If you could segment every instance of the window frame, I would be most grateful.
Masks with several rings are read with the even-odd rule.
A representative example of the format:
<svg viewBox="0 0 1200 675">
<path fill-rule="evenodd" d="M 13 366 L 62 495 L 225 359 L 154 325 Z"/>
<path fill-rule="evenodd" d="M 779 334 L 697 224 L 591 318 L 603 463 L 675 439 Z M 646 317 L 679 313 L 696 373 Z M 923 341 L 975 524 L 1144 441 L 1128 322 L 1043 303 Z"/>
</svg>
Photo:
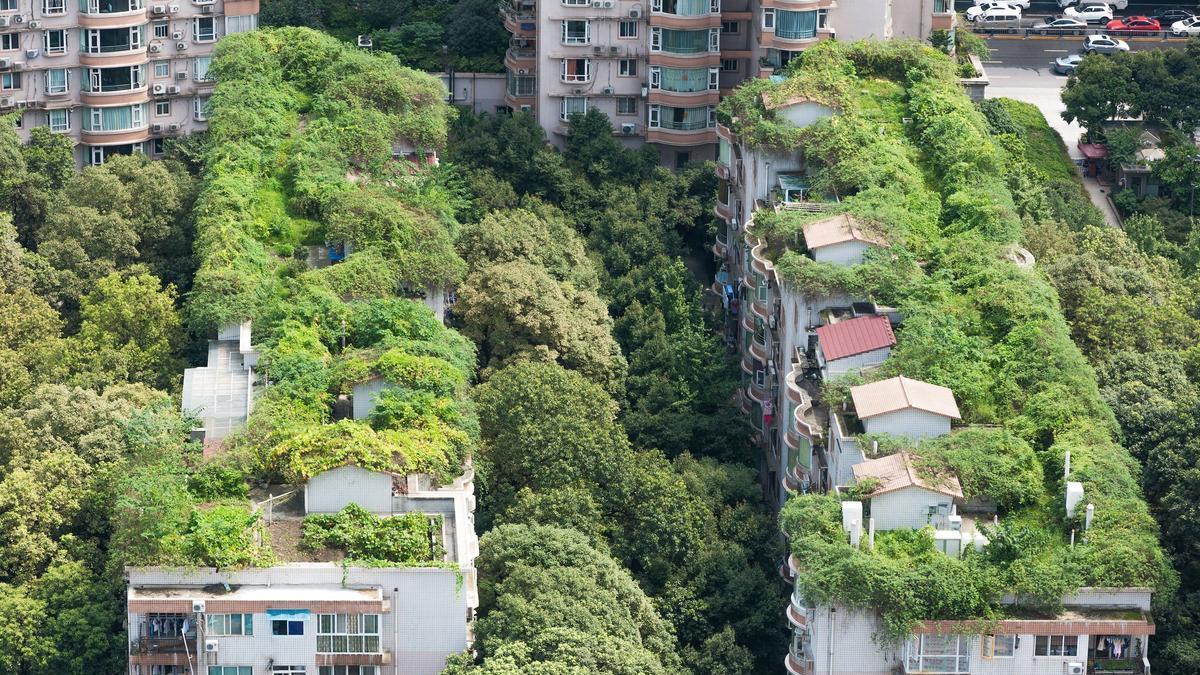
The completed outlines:
<svg viewBox="0 0 1200 675">
<path fill-rule="evenodd" d="M 382 637 L 382 615 L 375 613 L 322 613 L 317 615 L 316 634 L 316 654 L 380 654 L 383 648 Z M 360 649 L 354 649 L 353 645 L 357 638 Z M 368 629 L 368 624 L 374 623 L 373 631 Z M 369 648 L 373 637 L 374 641 L 373 648 Z M 344 647 L 338 649 L 339 641 Z"/>
<path fill-rule="evenodd" d="M 171 115 L 171 100 L 161 100 L 159 101 L 155 101 L 155 117 L 163 117 Z M 165 110 L 161 109 L 165 106 Z"/>
<path fill-rule="evenodd" d="M 582 57 L 569 57 L 561 60 L 560 71 L 560 80 L 565 83 L 578 84 L 590 82 L 592 78 L 592 62 L 590 58 Z M 570 74 L 568 64 L 571 62 L 582 62 L 582 74 L 578 73 Z"/>
<path fill-rule="evenodd" d="M 71 117 L 69 109 L 53 109 L 46 111 L 46 125 L 52 133 L 64 133 L 71 131 Z M 62 115 L 63 124 L 55 126 L 53 117 L 56 113 Z"/>
<path fill-rule="evenodd" d="M 0 73 L 0 91 L 18 91 L 24 88 L 23 83 L 22 72 L 18 71 L 10 72 Z"/>
<path fill-rule="evenodd" d="M 1056 658 L 1065 656 L 1070 657 L 1078 656 L 1078 636 L 1064 635 L 1039 635 L 1034 637 L 1034 656 L 1040 658 L 1045 657 Z M 1054 653 L 1056 641 L 1060 653 Z M 1038 653 L 1044 648 L 1046 653 Z M 1068 654 L 1068 644 L 1071 648 Z"/>
<path fill-rule="evenodd" d="M 729 35 L 735 35 L 740 34 L 740 22 L 735 20 L 728 20 L 730 21 L 723 20 L 721 23 L 721 27 L 722 33 Z M 732 30 L 728 29 L 732 26 Z"/>
<path fill-rule="evenodd" d="M 157 21 L 150 24 L 152 29 L 151 34 L 153 39 L 168 39 L 170 36 L 170 21 Z"/>
<path fill-rule="evenodd" d="M 287 637 L 304 636 L 304 627 L 305 621 L 299 620 L 273 618 L 270 620 L 271 626 L 271 637 Z M 277 632 L 278 628 L 277 624 L 283 624 L 282 629 L 285 632 Z M 300 632 L 292 632 L 298 626 Z"/>
<path fill-rule="evenodd" d="M 738 72 L 739 70 L 738 59 L 721 59 L 720 66 L 720 70 L 723 72 Z M 726 66 L 731 63 L 734 65 L 731 69 Z"/>
<path fill-rule="evenodd" d="M 615 103 L 615 114 L 618 116 L 636 116 L 638 113 L 638 98 L 635 96 L 617 96 Z M 622 103 L 633 103 L 624 111 L 622 111 Z"/>
<path fill-rule="evenodd" d="M 0 51 L 19 51 L 21 47 L 20 42 L 20 33 L 16 32 L 0 34 Z M 5 46 L 6 43 L 10 46 Z"/>
<path fill-rule="evenodd" d="M 72 71 L 68 68 L 50 68 L 45 71 L 44 78 L 44 82 L 45 92 L 49 95 L 56 95 L 70 92 L 70 83 Z M 64 75 L 62 87 L 57 89 L 51 82 L 51 73 L 61 71 Z"/>
<path fill-rule="evenodd" d="M 637 59 L 618 59 L 618 77 L 638 77 Z"/>
<path fill-rule="evenodd" d="M 764 8 L 762 11 L 762 29 L 767 30 L 774 31 L 775 23 L 775 8 Z"/>
<path fill-rule="evenodd" d="M 232 637 L 253 636 L 253 613 L 223 612 L 221 613 L 210 613 L 205 615 L 205 627 L 207 635 L 219 637 Z M 159 101 L 154 103 L 156 107 L 155 116 L 170 115 L 170 101 Z M 238 617 L 238 632 L 233 632 L 231 617 Z M 167 113 L 158 113 L 158 105 L 167 104 Z M 214 620 L 220 620 L 220 626 L 214 628 Z"/>
<path fill-rule="evenodd" d="M 207 675 L 253 675 L 253 666 L 247 666 L 211 665 L 207 667 Z"/>
<path fill-rule="evenodd" d="M 66 0 L 42 0 L 42 14 L 46 16 L 60 16 L 66 14 Z"/>
<path fill-rule="evenodd" d="M 560 40 L 563 45 L 574 46 L 586 46 L 591 44 L 591 21 L 584 19 L 563 19 L 561 23 L 561 29 Z M 583 37 L 571 37 L 569 28 L 572 23 L 583 24 Z"/>
<path fill-rule="evenodd" d="M 618 22 L 618 39 L 638 39 L 640 35 L 639 21 L 631 19 L 623 19 Z M 628 27 L 632 27 L 632 32 L 628 34 L 626 30 Z"/>
<path fill-rule="evenodd" d="M 997 633 L 982 635 L 980 640 L 981 656 L 985 659 L 996 659 L 1015 658 L 1017 649 L 1021 640 L 1017 634 L 1007 634 Z M 1007 653 L 998 653 L 997 647 L 1003 643 L 1008 643 Z"/>
<path fill-rule="evenodd" d="M 156 78 L 171 78 L 171 69 L 169 60 L 157 60 L 152 63 L 154 68 L 153 75 Z M 160 65 L 164 72 L 159 73 Z"/>
<path fill-rule="evenodd" d="M 44 53 L 48 55 L 61 55 L 66 54 L 69 48 L 69 35 L 67 29 L 48 29 L 43 31 L 43 43 Z M 51 45 L 51 35 L 56 34 L 61 35 L 61 42 L 57 47 Z"/>
<path fill-rule="evenodd" d="M 566 122 L 570 120 L 570 116 L 576 114 L 585 115 L 589 107 L 588 97 L 584 96 L 563 96 L 560 105 L 560 120 Z M 573 110 L 568 112 L 567 107 L 567 101 L 580 101 L 582 105 L 582 110 Z"/>
<path fill-rule="evenodd" d="M 216 17 L 212 16 L 196 17 L 193 21 L 192 30 L 193 41 L 199 43 L 209 43 L 217 41 Z M 206 21 L 211 31 L 208 33 L 203 33 L 200 28 Z"/>
</svg>

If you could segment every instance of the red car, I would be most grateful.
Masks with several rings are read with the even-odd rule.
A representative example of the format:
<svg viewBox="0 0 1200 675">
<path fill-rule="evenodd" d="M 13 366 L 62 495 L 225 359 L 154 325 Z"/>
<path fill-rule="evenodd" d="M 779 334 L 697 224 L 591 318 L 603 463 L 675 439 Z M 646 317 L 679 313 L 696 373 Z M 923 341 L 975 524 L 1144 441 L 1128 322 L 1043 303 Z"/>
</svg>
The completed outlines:
<svg viewBox="0 0 1200 675">
<path fill-rule="evenodd" d="M 1161 26 L 1158 20 L 1150 18 L 1146 16 L 1132 16 L 1122 19 L 1117 19 L 1109 22 L 1106 26 L 1108 31 L 1158 31 L 1162 30 Z"/>
</svg>

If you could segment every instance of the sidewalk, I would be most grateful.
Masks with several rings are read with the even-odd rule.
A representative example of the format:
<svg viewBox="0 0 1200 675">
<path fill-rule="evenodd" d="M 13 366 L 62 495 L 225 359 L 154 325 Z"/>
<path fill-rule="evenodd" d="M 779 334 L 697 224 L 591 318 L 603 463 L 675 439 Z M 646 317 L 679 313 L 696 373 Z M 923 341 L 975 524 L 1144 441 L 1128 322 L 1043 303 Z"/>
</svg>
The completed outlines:
<svg viewBox="0 0 1200 675">
<path fill-rule="evenodd" d="M 1084 187 L 1093 203 L 1103 214 L 1106 222 L 1108 226 L 1116 228 L 1122 228 L 1122 222 L 1108 198 L 1109 188 L 1103 185 L 1094 177 L 1083 177 L 1083 183 Z"/>
</svg>

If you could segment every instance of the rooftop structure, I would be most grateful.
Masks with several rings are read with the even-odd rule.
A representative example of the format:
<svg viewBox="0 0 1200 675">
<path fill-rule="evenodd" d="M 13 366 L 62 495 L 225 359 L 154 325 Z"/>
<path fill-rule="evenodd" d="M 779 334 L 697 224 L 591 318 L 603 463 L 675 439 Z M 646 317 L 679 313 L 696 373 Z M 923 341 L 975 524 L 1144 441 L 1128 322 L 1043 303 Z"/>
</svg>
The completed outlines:
<svg viewBox="0 0 1200 675">
<path fill-rule="evenodd" d="M 959 499 L 963 498 L 962 488 L 957 477 L 952 475 L 935 477 L 922 475 L 914 466 L 912 458 L 908 453 L 899 453 L 875 459 L 870 459 L 854 465 L 852 469 L 856 481 L 873 480 L 876 486 L 872 489 L 871 496 L 876 496 L 910 487 L 916 487 Z"/>
<path fill-rule="evenodd" d="M 194 431 L 208 445 L 219 442 L 247 420 L 253 406 L 254 368 L 257 364 L 258 353 L 251 345 L 251 323 L 225 325 L 219 332 L 216 340 L 209 340 L 208 361 L 206 366 L 186 369 L 183 375 L 182 410 L 199 418 L 203 425 Z"/>
<path fill-rule="evenodd" d="M 899 376 L 889 379 L 853 387 L 850 391 L 857 416 L 864 420 L 894 412 L 910 409 L 917 410 L 952 419 L 960 419 L 960 413 L 952 391 L 944 387 Z"/>
<path fill-rule="evenodd" d="M 803 233 L 806 246 L 811 251 L 851 241 L 886 246 L 886 242 L 879 236 L 866 233 L 857 219 L 851 215 L 843 213 L 831 217 L 803 224 Z"/>
</svg>

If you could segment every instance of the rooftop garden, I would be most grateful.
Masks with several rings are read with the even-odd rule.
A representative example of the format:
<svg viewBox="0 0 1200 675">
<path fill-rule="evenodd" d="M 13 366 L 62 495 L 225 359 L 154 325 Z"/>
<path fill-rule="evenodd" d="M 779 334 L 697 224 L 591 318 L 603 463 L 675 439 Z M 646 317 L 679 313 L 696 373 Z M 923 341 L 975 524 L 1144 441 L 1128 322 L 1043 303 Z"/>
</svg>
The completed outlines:
<svg viewBox="0 0 1200 675">
<path fill-rule="evenodd" d="M 953 62 L 939 52 L 914 43 L 828 43 L 792 62 L 785 83 L 754 83 L 757 93 L 738 92 L 721 105 L 723 118 L 746 142 L 776 152 L 803 151 L 817 169 L 816 181 L 843 194 L 841 208 L 890 241 L 890 248 L 871 252 L 865 265 L 846 269 L 815 263 L 804 255 L 798 232 L 810 214 L 762 212 L 755 217 L 752 232 L 763 240 L 783 280 L 819 291 L 839 288 L 900 310 L 905 319 L 890 357 L 872 379 L 902 374 L 952 388 L 967 423 L 995 426 L 959 432 L 916 448 L 920 470 L 957 473 L 969 498 L 992 502 L 1002 517 L 981 554 L 968 550 L 960 560 L 938 554 L 927 536 L 886 532 L 874 549 L 851 547 L 840 526 L 840 513 L 834 496 L 806 495 L 791 499 L 781 516 L 800 566 L 799 585 L 807 600 L 879 610 L 882 639 L 902 639 L 920 619 L 985 619 L 997 617 L 1002 593 L 1013 590 L 1025 605 L 1053 611 L 1064 593 L 1081 586 L 1151 586 L 1169 594 L 1176 581 L 1158 544 L 1158 529 L 1140 495 L 1136 462 L 1115 440 L 1114 417 L 1100 397 L 1094 374 L 1071 339 L 1054 292 L 1039 270 L 1021 270 L 1004 258 L 1009 246 L 1022 240 L 1023 224 L 1059 219 L 1075 197 L 1059 189 L 1043 150 L 1024 145 L 1037 142 L 991 122 L 960 90 Z M 762 89 L 803 92 L 832 80 L 839 114 L 803 129 L 777 132 Z M 1063 466 L 1066 453 L 1071 452 L 1071 481 L 1081 481 L 1097 515 L 1085 538 L 1080 518 L 1065 517 Z M 905 449 L 902 443 L 880 445 L 890 451 Z"/>
<path fill-rule="evenodd" d="M 300 483 L 323 471 L 351 463 L 372 470 L 427 473 L 446 483 L 461 473 L 479 434 L 467 394 L 477 359 L 471 342 L 443 325 L 417 298 L 458 279 L 465 267 L 453 248 L 458 204 L 447 173 L 393 155 L 397 148 L 422 154 L 442 147 L 451 113 L 438 80 L 399 65 L 394 57 L 363 52 L 310 29 L 285 28 L 230 35 L 218 44 L 211 72 L 219 80 L 210 102 L 210 130 L 199 154 L 202 182 L 195 212 L 199 269 L 185 308 L 193 331 L 204 336 L 225 323 L 252 320 L 255 345 L 262 351 L 258 369 L 266 381 L 246 426 L 227 439 L 213 459 L 193 458 L 127 492 L 128 512 L 150 513 L 166 502 L 172 517 L 135 560 L 141 563 L 217 566 L 274 564 L 269 537 L 247 495 L 249 485 Z M 352 508 L 338 515 L 308 519 L 303 542 L 309 550 L 335 548 L 354 560 L 400 563 L 441 560 L 424 515 L 382 520 Z M 339 397 L 374 376 L 386 378 L 391 386 L 379 395 L 368 420 L 340 419 Z M 346 260 L 326 268 L 309 265 L 307 245 L 347 244 Z"/>
</svg>

